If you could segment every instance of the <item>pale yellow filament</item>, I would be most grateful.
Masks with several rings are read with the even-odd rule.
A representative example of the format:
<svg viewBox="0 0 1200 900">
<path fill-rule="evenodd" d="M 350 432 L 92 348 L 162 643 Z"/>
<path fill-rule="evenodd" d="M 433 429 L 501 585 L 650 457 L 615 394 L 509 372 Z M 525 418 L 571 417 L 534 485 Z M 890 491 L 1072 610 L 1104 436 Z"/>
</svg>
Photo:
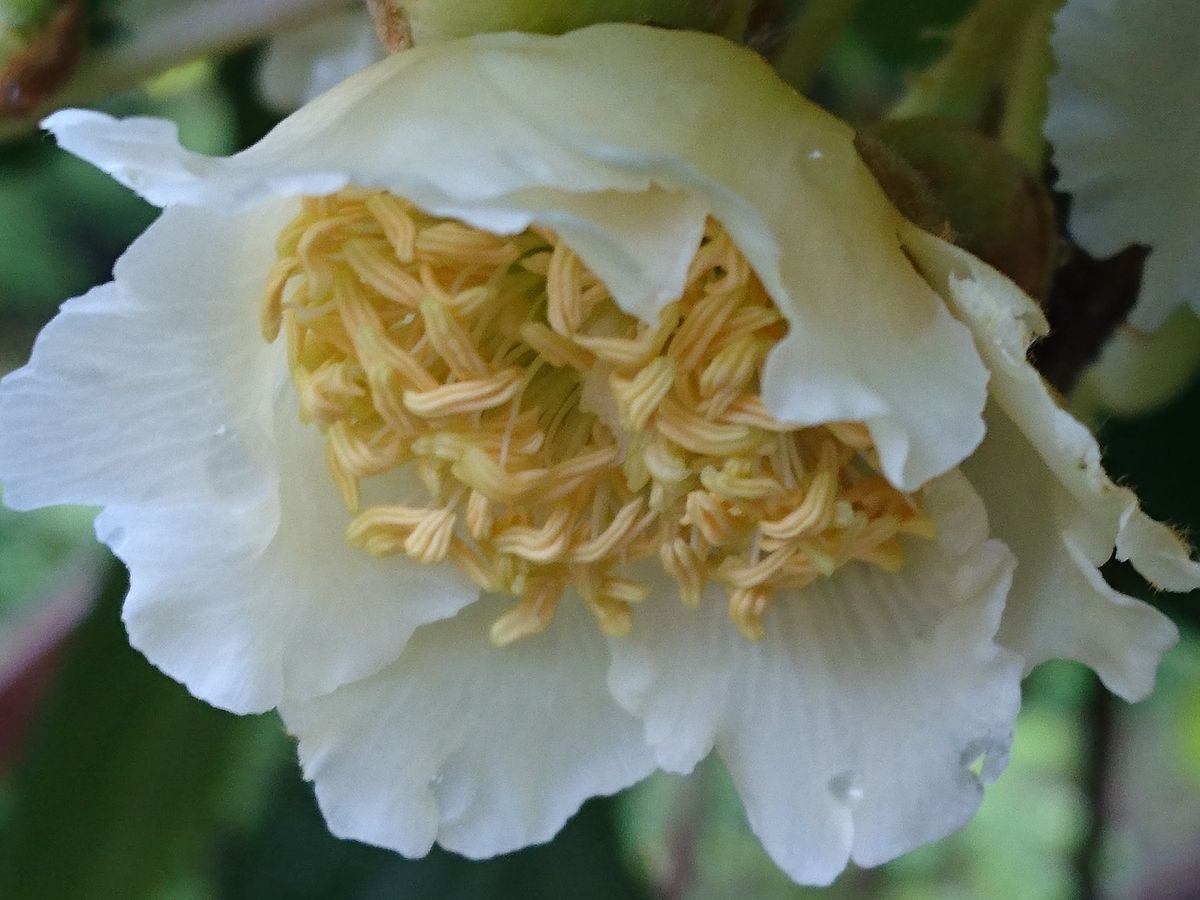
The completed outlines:
<svg viewBox="0 0 1200 900">
<path fill-rule="evenodd" d="M 786 331 L 786 323 L 726 231 L 711 221 L 688 272 L 684 293 L 649 326 L 619 309 L 605 286 L 554 233 L 536 227 L 516 236 L 497 235 L 430 215 L 388 193 L 353 191 L 304 200 L 300 215 L 282 231 L 260 314 L 266 340 L 285 334 L 302 416 L 325 433 L 330 470 L 351 514 L 345 537 L 368 553 L 456 564 L 484 590 L 511 594 L 518 602 L 491 629 L 498 645 L 538 633 L 548 625 L 568 588 L 584 600 L 606 634 L 625 634 L 649 588 L 629 575 L 631 563 L 655 563 L 676 582 L 683 603 L 700 604 L 707 583 L 723 587 L 734 624 L 750 639 L 764 635 L 763 615 L 781 591 L 804 586 L 854 560 L 893 571 L 904 563 L 902 536 L 931 538 L 934 529 L 916 497 L 898 492 L 879 474 L 871 435 L 860 422 L 796 429 L 771 417 L 761 402 L 760 379 L 767 353 Z M 428 494 L 424 505 L 360 505 L 360 482 L 400 467 L 409 467 Z"/>
</svg>

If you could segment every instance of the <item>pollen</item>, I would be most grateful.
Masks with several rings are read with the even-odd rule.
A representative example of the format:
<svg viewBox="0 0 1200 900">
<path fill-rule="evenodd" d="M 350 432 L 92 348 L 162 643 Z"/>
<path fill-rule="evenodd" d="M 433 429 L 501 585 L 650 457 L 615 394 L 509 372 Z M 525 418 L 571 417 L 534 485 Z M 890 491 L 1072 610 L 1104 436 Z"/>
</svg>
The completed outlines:
<svg viewBox="0 0 1200 900">
<path fill-rule="evenodd" d="M 788 330 L 786 322 L 728 233 L 711 219 L 692 261 L 682 293 L 650 324 L 622 311 L 605 285 L 555 233 L 536 226 L 516 235 L 498 235 L 430 214 L 389 193 L 352 190 L 304 200 L 298 216 L 281 232 L 260 315 L 265 340 L 284 336 L 302 418 L 324 434 L 329 471 L 347 506 L 346 540 L 366 553 L 457 566 L 484 591 L 511 595 L 515 604 L 492 626 L 491 639 L 501 645 L 542 632 L 567 596 L 587 603 L 604 633 L 622 636 L 634 626 L 636 605 L 650 601 L 655 567 L 677 584 L 677 602 L 699 605 L 713 586 L 723 592 L 733 624 L 750 640 L 764 636 L 764 614 L 774 602 L 804 602 L 797 590 L 854 562 L 893 572 L 904 565 L 904 537 L 931 538 L 934 528 L 917 495 L 901 493 L 880 475 L 876 452 L 866 425 L 852 421 L 799 429 L 773 418 L 762 403 L 760 382 L 767 354 Z"/>
</svg>

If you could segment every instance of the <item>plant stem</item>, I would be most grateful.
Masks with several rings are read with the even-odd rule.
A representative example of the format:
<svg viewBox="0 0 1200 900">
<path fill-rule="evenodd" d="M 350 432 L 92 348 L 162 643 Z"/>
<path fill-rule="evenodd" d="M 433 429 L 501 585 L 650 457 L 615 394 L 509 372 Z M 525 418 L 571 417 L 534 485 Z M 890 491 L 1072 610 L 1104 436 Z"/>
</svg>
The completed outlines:
<svg viewBox="0 0 1200 900">
<path fill-rule="evenodd" d="M 745 37 L 757 0 L 729 0 L 724 6 L 726 13 L 720 32 L 731 41 L 740 42 Z"/>
<path fill-rule="evenodd" d="M 1040 175 L 1045 162 L 1046 144 L 1042 131 L 1048 108 L 1048 80 L 1054 69 L 1054 61 L 1049 39 L 1053 28 L 1053 17 L 1059 2 L 1048 2 L 1033 10 L 1025 24 L 1016 61 L 1009 75 L 1005 109 L 1000 128 L 1000 142 L 1011 154 L 1022 161 L 1033 174 Z"/>
<path fill-rule="evenodd" d="M 196 0 L 184 7 L 139 23 L 128 40 L 100 50 L 86 58 L 65 88 L 25 118 L 0 122 L 0 140 L 28 131 L 38 119 L 54 109 L 65 106 L 86 104 L 99 98 L 133 88 L 147 79 L 177 65 L 208 55 L 229 52 L 275 33 L 295 28 L 347 7 L 347 0 Z"/>
<path fill-rule="evenodd" d="M 983 119 L 1012 62 L 1014 49 L 1021 43 L 1026 23 L 1035 10 L 1047 0 L 981 0 L 955 29 L 949 49 L 939 61 L 915 78 L 909 91 L 891 111 L 891 117 L 944 116 L 978 123 Z"/>
<path fill-rule="evenodd" d="M 1103 893 L 1101 880 L 1104 842 L 1109 814 L 1109 772 L 1116 741 L 1116 699 L 1094 678 L 1084 707 L 1085 749 L 1085 768 L 1082 785 L 1088 800 L 1088 820 L 1085 833 L 1076 854 L 1075 864 L 1081 900 L 1097 900 Z"/>
<path fill-rule="evenodd" d="M 833 47 L 861 4 L 861 0 L 808 0 L 800 14 L 789 27 L 791 35 L 776 56 L 776 67 L 782 76 L 800 91 L 804 91 L 820 71 Z"/>
</svg>

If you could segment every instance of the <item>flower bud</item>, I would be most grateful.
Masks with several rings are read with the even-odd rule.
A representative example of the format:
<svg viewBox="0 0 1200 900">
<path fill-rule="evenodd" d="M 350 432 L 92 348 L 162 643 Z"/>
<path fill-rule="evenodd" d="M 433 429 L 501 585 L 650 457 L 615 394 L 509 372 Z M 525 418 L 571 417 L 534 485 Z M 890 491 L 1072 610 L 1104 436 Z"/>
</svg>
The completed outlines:
<svg viewBox="0 0 1200 900">
<path fill-rule="evenodd" d="M 1051 199 L 1045 187 L 995 141 L 952 119 L 915 118 L 885 122 L 874 129 L 872 135 L 918 173 L 949 221 L 957 244 L 1007 275 L 1031 297 L 1046 300 L 1057 259 L 1057 232 Z M 884 175 L 877 161 L 867 154 L 867 161 L 892 200 L 915 222 L 928 230 L 929 198 L 898 177 L 895 163 L 887 167 Z"/>
</svg>

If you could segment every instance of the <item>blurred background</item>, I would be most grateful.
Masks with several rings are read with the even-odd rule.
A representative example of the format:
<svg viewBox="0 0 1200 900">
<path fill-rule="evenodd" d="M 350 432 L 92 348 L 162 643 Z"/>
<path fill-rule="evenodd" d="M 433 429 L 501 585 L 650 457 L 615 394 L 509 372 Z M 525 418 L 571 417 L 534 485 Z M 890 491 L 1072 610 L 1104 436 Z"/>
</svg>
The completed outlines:
<svg viewBox="0 0 1200 900">
<path fill-rule="evenodd" d="M 124 575 L 91 536 L 92 509 L 63 508 L 20 514 L 0 508 L 0 898 L 196 899 L 437 897 L 552 898 L 953 898 L 1200 898 L 1200 619 L 1195 595 L 1175 599 L 1162 607 L 1181 625 L 1182 643 L 1166 657 L 1154 697 L 1131 707 L 1103 692 L 1090 672 L 1069 662 L 1045 665 L 1028 680 L 1010 768 L 987 794 L 980 814 L 963 832 L 874 871 L 849 871 L 830 890 L 805 890 L 791 885 L 762 852 L 720 767 L 706 764 L 688 779 L 660 775 L 614 799 L 591 801 L 549 845 L 477 864 L 440 851 L 416 862 L 329 836 L 296 764 L 293 747 L 274 716 L 239 718 L 211 709 L 158 672 L 128 646 L 119 619 Z M 36 333 L 63 300 L 108 279 L 114 259 L 155 216 L 153 208 L 32 132 L 0 144 L 0 373 L 24 364 Z M 178 122 L 185 145 L 204 153 L 225 154 L 252 143 L 278 120 L 280 100 L 260 80 L 266 49 L 259 45 L 171 70 L 131 91 L 96 104 L 112 113 L 161 115 Z M 940 35 L 969 5 L 963 0 L 929 0 L 914 4 L 867 0 L 841 37 L 812 92 L 851 121 L 870 121 L 900 92 L 904 76 L 937 56 Z M 1200 480 L 1195 475 L 1200 386 L 1148 417 L 1104 421 L 1101 436 L 1113 476 L 1138 488 L 1151 514 L 1186 528 L 1200 523 Z M 1137 580 L 1118 567 L 1108 574 L 1126 591 L 1145 593 Z"/>
</svg>

